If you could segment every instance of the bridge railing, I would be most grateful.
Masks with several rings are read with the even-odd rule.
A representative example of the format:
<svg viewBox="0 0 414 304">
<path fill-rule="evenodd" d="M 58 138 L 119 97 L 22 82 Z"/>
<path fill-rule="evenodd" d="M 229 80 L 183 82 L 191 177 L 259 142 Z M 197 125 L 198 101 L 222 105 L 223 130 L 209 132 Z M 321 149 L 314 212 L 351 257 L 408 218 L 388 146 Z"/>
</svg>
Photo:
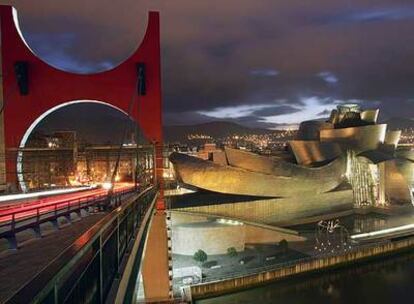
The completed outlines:
<svg viewBox="0 0 414 304">
<path fill-rule="evenodd" d="M 9 242 L 11 248 L 16 249 L 17 247 L 16 234 L 27 229 L 33 229 L 40 237 L 40 225 L 47 222 L 52 222 L 56 227 L 58 226 L 57 219 L 64 216 L 70 220 L 70 213 L 77 213 L 81 216 L 81 211 L 95 206 L 103 205 L 107 202 L 108 198 L 107 194 L 92 195 L 75 199 L 70 199 L 66 201 L 45 203 L 39 204 L 35 206 L 29 206 L 10 211 L 4 211 L 0 213 L 0 238 L 6 238 Z M 115 205 L 119 205 L 119 202 L 134 191 L 134 189 L 126 189 L 116 193 L 111 199 Z"/>
<path fill-rule="evenodd" d="M 151 211 L 154 206 L 157 192 L 156 188 L 152 187 L 132 197 L 97 223 L 81 236 L 69 247 L 50 263 L 29 282 L 5 302 L 9 303 L 104 303 L 107 298 L 114 280 L 118 274 L 124 257 L 137 231 L 147 224 L 143 219 L 146 213 Z"/>
</svg>

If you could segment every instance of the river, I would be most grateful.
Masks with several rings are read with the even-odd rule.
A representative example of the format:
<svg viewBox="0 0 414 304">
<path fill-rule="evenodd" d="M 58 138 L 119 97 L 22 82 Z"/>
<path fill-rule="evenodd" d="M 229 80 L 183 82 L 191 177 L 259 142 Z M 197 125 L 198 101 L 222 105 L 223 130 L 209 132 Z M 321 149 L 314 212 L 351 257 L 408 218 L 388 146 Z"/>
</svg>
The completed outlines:
<svg viewBox="0 0 414 304">
<path fill-rule="evenodd" d="M 213 304 L 224 303 L 229 304 L 244 303 L 267 304 L 322 304 L 326 303 L 351 304 L 357 304 L 414 303 L 414 253 L 410 253 L 377 261 L 331 271 L 302 276 L 239 292 L 214 298 L 197 301 L 196 304 Z"/>
</svg>

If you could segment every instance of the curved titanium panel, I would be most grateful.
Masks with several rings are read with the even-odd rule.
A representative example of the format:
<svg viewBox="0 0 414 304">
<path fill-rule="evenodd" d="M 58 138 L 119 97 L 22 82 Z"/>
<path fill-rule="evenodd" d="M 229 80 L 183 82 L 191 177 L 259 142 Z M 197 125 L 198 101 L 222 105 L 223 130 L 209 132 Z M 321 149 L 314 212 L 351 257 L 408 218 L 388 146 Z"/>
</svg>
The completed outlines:
<svg viewBox="0 0 414 304">
<path fill-rule="evenodd" d="M 334 159 L 343 153 L 339 145 L 335 143 L 326 142 L 294 140 L 289 142 L 289 144 L 295 156 L 297 163 L 301 165 L 309 165 L 326 161 Z"/>
<path fill-rule="evenodd" d="M 369 150 L 374 150 L 378 148 L 380 144 L 384 143 L 387 126 L 386 124 L 380 124 L 376 125 L 371 125 L 365 126 L 344 128 L 327 130 L 320 130 L 320 138 L 321 142 L 331 142 L 338 143 L 343 150 L 352 149 L 357 153 Z"/>
<path fill-rule="evenodd" d="M 245 163 L 249 166 L 254 166 L 255 162 L 261 166 L 261 172 L 255 172 L 245 169 L 219 165 L 183 154 L 175 153 L 170 154 L 170 160 L 173 164 L 179 179 L 185 183 L 199 188 L 221 193 L 245 195 L 269 197 L 287 197 L 301 195 L 305 193 L 323 193 L 332 190 L 342 183 L 346 170 L 346 158 L 342 157 L 323 167 L 317 168 L 303 168 L 293 165 L 288 169 L 283 167 L 283 175 L 274 173 L 273 169 L 277 171 L 281 167 L 269 168 L 265 174 L 265 165 L 269 163 L 260 159 Z"/>
<path fill-rule="evenodd" d="M 412 181 L 412 176 L 407 181 L 407 173 L 408 175 L 413 173 L 413 168 L 407 163 L 401 163 L 397 160 L 391 160 L 385 162 L 385 190 L 388 201 L 392 204 L 399 204 L 412 203 L 412 198 L 410 181 Z"/>
<path fill-rule="evenodd" d="M 236 149 L 228 148 L 226 146 L 225 150 L 228 162 L 230 166 L 244 169 L 250 171 L 278 176 L 290 177 L 305 176 L 313 177 L 317 176 L 321 176 L 324 174 L 330 174 L 327 172 L 333 172 L 337 170 L 342 171 L 342 161 L 338 159 L 330 163 L 323 166 L 311 168 L 302 166 L 274 157 L 262 156 L 257 154 Z"/>
<path fill-rule="evenodd" d="M 380 170 L 381 177 L 380 178 L 380 184 L 382 184 L 386 199 L 391 204 L 403 204 L 407 203 L 411 204 L 412 202 L 411 190 L 414 184 L 414 164 L 411 160 L 390 158 L 392 156 L 389 156 L 379 159 L 369 151 L 359 155 L 359 159 L 364 159 L 369 162 L 377 165 Z"/>
<path fill-rule="evenodd" d="M 409 160 L 414 162 L 414 150 L 401 149 L 397 149 L 397 152 L 396 150 L 395 154 L 397 158 L 401 158 Z"/>
<path fill-rule="evenodd" d="M 310 121 L 305 121 L 300 124 L 298 132 L 296 136 L 296 139 L 301 140 L 319 140 L 319 136 L 320 130 L 325 129 L 331 129 L 333 128 L 333 124 L 329 122 L 314 120 L 308 120 Z"/>
<path fill-rule="evenodd" d="M 373 110 L 365 110 L 361 112 L 361 119 L 365 121 L 366 122 L 376 124 L 379 114 L 379 109 L 375 109 Z"/>
<path fill-rule="evenodd" d="M 398 144 L 401 136 L 401 130 L 398 130 L 394 131 L 387 131 L 386 134 L 384 143 L 388 145 L 393 145 L 395 148 Z"/>
<path fill-rule="evenodd" d="M 394 162 L 398 170 L 404 178 L 404 179 L 411 189 L 414 185 L 414 162 L 411 161 L 406 159 L 395 159 Z"/>
</svg>

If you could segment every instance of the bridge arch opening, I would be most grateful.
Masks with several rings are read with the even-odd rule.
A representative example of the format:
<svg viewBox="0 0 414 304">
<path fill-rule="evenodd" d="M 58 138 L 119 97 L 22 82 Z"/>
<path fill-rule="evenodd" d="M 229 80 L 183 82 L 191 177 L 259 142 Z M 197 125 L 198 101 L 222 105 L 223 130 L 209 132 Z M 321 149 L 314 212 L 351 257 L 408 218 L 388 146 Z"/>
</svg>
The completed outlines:
<svg viewBox="0 0 414 304">
<path fill-rule="evenodd" d="M 136 120 L 122 109 L 104 101 L 84 99 L 86 100 L 74 100 L 60 104 L 46 111 L 34 120 L 24 134 L 18 147 L 16 167 L 18 182 L 23 192 L 37 189 L 64 186 L 74 186 L 88 184 L 98 184 L 110 180 L 118 158 L 119 165 L 116 176 L 117 181 L 131 183 L 143 178 L 141 172 L 148 173 L 144 178 L 150 183 L 153 166 L 153 148 L 145 137 Z M 135 114 L 139 116 L 139 108 L 134 108 Z"/>
<path fill-rule="evenodd" d="M 109 9 L 100 10 L 101 18 L 108 20 L 106 24 L 120 24 L 119 28 L 115 31 L 110 28 L 96 28 L 90 18 L 95 8 L 90 5 L 84 5 L 83 1 L 71 1 L 64 10 L 53 5 L 34 6 L 29 3 L 14 3 L 12 10 L 13 23 L 22 41 L 30 52 L 39 59 L 55 69 L 76 74 L 93 74 L 105 72 L 114 69 L 130 58 L 138 49 L 144 40 L 148 25 L 148 8 L 128 10 L 123 14 L 121 19 Z M 65 16 L 75 15 L 67 12 L 76 12 L 77 19 L 57 18 L 50 19 L 46 24 L 44 16 L 45 10 L 58 15 L 65 14 Z M 85 42 L 96 46 L 99 52 L 83 50 Z M 45 31 L 53 27 L 54 31 Z M 114 49 L 114 45 L 120 46 Z M 28 14 L 32 18 L 27 18 Z M 80 28 L 78 24 L 83 24 Z"/>
</svg>

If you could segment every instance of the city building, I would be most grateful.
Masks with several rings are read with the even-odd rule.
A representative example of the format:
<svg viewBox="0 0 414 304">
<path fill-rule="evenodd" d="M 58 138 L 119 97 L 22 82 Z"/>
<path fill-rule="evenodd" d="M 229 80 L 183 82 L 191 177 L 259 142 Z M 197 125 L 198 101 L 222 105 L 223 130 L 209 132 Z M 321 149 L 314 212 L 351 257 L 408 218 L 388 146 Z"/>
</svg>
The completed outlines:
<svg viewBox="0 0 414 304">
<path fill-rule="evenodd" d="M 142 181 L 151 176 L 153 165 L 153 147 L 145 145 L 137 145 L 133 143 L 126 144 L 120 149 L 119 145 L 87 145 L 79 143 L 76 138 L 76 132 L 70 131 L 60 131 L 52 134 L 35 133 L 30 139 L 27 146 L 19 151 L 21 155 L 22 163 L 22 170 L 23 178 L 29 190 L 36 190 L 44 188 L 74 186 L 89 184 L 98 184 L 103 183 L 111 179 L 114 169 L 119 158 L 118 170 L 115 180 L 122 182 L 133 182 L 137 179 Z"/>
</svg>

